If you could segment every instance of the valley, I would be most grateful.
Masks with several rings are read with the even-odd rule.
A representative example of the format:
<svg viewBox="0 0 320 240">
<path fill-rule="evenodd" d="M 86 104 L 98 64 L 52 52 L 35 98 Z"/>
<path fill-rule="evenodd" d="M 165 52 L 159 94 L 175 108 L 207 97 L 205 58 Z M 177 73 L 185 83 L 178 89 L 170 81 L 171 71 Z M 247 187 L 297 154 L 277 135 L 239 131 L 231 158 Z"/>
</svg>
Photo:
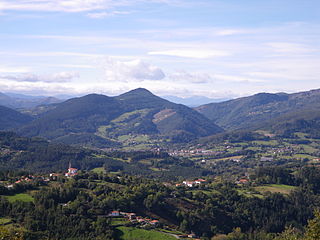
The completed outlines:
<svg viewBox="0 0 320 240">
<path fill-rule="evenodd" d="M 184 106 L 175 104 L 156 96 L 144 89 L 137 89 L 116 97 L 110 97 L 93 94 L 42 107 L 46 111 L 21 110 L 5 109 L 2 123 L 11 122 L 12 117 L 24 120 L 16 123 L 16 129 L 2 124 L 4 131 L 0 132 L 0 221 L 0 232 L 9 236 L 13 234 L 28 239 L 57 238 L 58 234 L 62 239 L 93 238 L 125 240 L 144 239 L 230 239 L 234 236 L 241 236 L 245 239 L 284 239 L 289 221 L 301 232 L 295 236 L 304 240 L 303 234 L 309 231 L 308 219 L 316 218 L 319 194 L 320 141 L 319 137 L 317 101 L 312 101 L 309 109 L 306 100 L 298 110 L 294 104 L 291 109 L 268 121 L 268 117 L 262 115 L 249 126 L 240 124 L 238 130 L 229 125 L 220 126 L 199 112 Z M 259 108 L 264 109 L 271 101 L 263 97 L 260 103 L 255 100 L 255 106 L 248 105 L 250 112 Z M 297 95 L 317 98 L 318 91 Z M 114 212 L 124 213 L 114 218 L 108 215 Z M 41 224 L 42 220 L 52 224 Z M 238 115 L 231 121 L 238 121 Z M 68 164 L 74 170 L 67 170 Z M 24 211 L 15 212 L 18 207 Z M 283 98 L 274 101 L 287 101 Z M 67 171 L 76 171 L 66 175 Z"/>
</svg>

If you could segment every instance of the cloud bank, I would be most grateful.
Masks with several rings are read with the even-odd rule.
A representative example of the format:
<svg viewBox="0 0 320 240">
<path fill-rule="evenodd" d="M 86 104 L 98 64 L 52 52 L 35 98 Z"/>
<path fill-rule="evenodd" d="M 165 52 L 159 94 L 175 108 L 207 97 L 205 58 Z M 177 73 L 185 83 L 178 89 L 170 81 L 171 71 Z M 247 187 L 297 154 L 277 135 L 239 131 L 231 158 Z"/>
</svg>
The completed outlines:
<svg viewBox="0 0 320 240">
<path fill-rule="evenodd" d="M 109 81 L 121 81 L 119 82 L 126 81 L 124 82 L 132 81 L 155 80 L 160 80 L 166 77 L 165 76 L 164 72 L 158 67 L 145 62 L 139 59 L 134 60 L 130 61 L 121 61 L 110 58 L 107 58 L 104 65 L 105 71 L 106 80 Z"/>
</svg>

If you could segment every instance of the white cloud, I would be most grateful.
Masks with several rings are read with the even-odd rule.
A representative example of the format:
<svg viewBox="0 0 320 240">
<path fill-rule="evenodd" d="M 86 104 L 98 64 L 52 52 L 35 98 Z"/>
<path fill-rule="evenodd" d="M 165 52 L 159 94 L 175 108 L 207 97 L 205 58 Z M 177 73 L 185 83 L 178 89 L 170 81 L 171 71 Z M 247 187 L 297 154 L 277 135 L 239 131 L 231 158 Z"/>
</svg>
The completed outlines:
<svg viewBox="0 0 320 240">
<path fill-rule="evenodd" d="M 63 94 L 67 93 L 74 94 L 76 93 L 76 91 L 72 86 L 68 86 L 62 85 L 60 82 L 59 84 L 42 82 L 27 82 L 1 81 L 1 78 L 0 81 L 0 89 L 5 92 L 13 92 L 26 94 L 37 95 L 41 94 L 42 95 L 52 95 Z"/>
<path fill-rule="evenodd" d="M 71 81 L 71 80 L 79 77 L 79 73 L 69 72 L 59 72 L 61 73 L 57 73 L 50 75 L 39 75 L 31 73 L 27 73 L 18 75 L 0 75 L 0 79 L 3 79 L 18 82 L 45 82 L 49 83 L 53 82 L 56 83 L 67 82 Z"/>
<path fill-rule="evenodd" d="M 173 49 L 175 50 L 156 51 L 152 51 L 147 54 L 152 55 L 160 55 L 177 57 L 194 58 L 199 59 L 203 59 L 217 57 L 230 56 L 230 53 L 226 52 L 227 51 L 213 50 L 209 50 L 191 49 Z"/>
<path fill-rule="evenodd" d="M 233 76 L 233 75 L 216 74 L 213 76 L 215 80 L 221 80 L 229 82 L 242 83 L 263 83 L 266 81 L 262 79 L 259 79 L 238 75 Z"/>
<path fill-rule="evenodd" d="M 209 74 L 205 73 L 192 73 L 185 71 L 178 71 L 168 75 L 168 79 L 175 81 L 190 83 L 202 84 L 210 82 L 212 79 L 212 78 Z"/>
<path fill-rule="evenodd" d="M 103 9 L 108 8 L 114 5 L 114 1 L 94 0 L 85 0 L 87 1 L 79 0 L 43 0 L 39 1 L 35 0 L 31 1 L 19 0 L 13 1 L 3 1 L 0 6 L 2 10 L 28 11 L 43 11 L 48 12 L 52 11 L 73 12 L 79 12 L 95 10 Z"/>
<path fill-rule="evenodd" d="M 300 54 L 313 52 L 316 50 L 309 47 L 299 43 L 283 42 L 273 42 L 271 43 L 267 43 L 267 45 L 271 47 L 275 52 L 280 53 L 287 53 Z"/>
<path fill-rule="evenodd" d="M 0 4 L 0 11 L 21 11 L 56 12 L 83 12 L 98 11 L 120 7 L 133 6 L 139 3 L 153 2 L 154 3 L 170 4 L 170 1 L 158 0 L 147 1 L 147 0 L 93 0 L 26 0 L 3 0 Z"/>
<path fill-rule="evenodd" d="M 107 17 L 110 17 L 118 15 L 126 15 L 131 13 L 127 11 L 116 11 L 108 12 L 102 11 L 104 12 L 96 12 L 88 13 L 87 16 L 91 18 L 98 19 L 103 19 Z"/>
<path fill-rule="evenodd" d="M 0 66 L 0 73 L 24 73 L 30 71 L 30 69 L 26 67 L 18 67 L 4 66 Z"/>
<path fill-rule="evenodd" d="M 226 36 L 239 34 L 243 34 L 248 32 L 248 30 L 244 31 L 246 30 L 234 29 L 223 29 L 225 30 L 220 30 L 215 33 L 219 36 Z"/>
<path fill-rule="evenodd" d="M 41 64 L 41 66 L 58 67 L 63 68 L 67 68 L 84 69 L 96 69 L 96 66 L 92 65 L 76 64 Z"/>
<path fill-rule="evenodd" d="M 76 57 L 82 57 L 89 58 L 87 57 L 93 58 L 104 57 L 104 55 L 100 54 L 83 53 L 79 52 L 61 52 L 58 51 L 54 52 L 0 52 L 0 55 L 20 56 L 29 57 L 69 57 L 67 56 Z"/>
<path fill-rule="evenodd" d="M 110 81 L 126 81 L 124 82 L 132 81 L 155 80 L 162 80 L 165 76 L 164 72 L 158 67 L 142 61 L 139 59 L 131 61 L 121 61 L 110 58 L 105 60 L 105 67 L 104 65 L 105 71 L 106 79 Z"/>
</svg>

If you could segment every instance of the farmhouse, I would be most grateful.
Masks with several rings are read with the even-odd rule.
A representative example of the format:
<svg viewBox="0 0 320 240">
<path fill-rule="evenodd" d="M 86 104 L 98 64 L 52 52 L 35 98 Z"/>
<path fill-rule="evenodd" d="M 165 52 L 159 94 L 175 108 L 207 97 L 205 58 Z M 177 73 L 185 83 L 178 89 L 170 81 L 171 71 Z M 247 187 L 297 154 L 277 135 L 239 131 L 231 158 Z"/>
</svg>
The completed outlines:
<svg viewBox="0 0 320 240">
<path fill-rule="evenodd" d="M 249 182 L 249 180 L 244 178 L 241 179 L 235 182 L 237 184 L 248 184 Z"/>
<path fill-rule="evenodd" d="M 183 184 L 189 187 L 193 187 L 193 186 L 202 184 L 206 182 L 206 180 L 202 179 L 198 179 L 194 181 L 183 181 Z"/>
<path fill-rule="evenodd" d="M 193 182 L 196 184 L 201 184 L 206 182 L 206 180 L 202 179 L 198 179 Z"/>
<path fill-rule="evenodd" d="M 113 211 L 108 215 L 111 217 L 117 217 L 121 216 L 119 211 Z"/>
<path fill-rule="evenodd" d="M 194 183 L 193 181 L 183 181 L 183 184 L 189 187 L 193 187 Z"/>
<path fill-rule="evenodd" d="M 72 177 L 76 175 L 77 175 L 78 171 L 78 169 L 74 168 L 71 167 L 71 162 L 69 162 L 69 166 L 67 174 L 66 172 L 65 175 L 67 177 Z"/>
</svg>

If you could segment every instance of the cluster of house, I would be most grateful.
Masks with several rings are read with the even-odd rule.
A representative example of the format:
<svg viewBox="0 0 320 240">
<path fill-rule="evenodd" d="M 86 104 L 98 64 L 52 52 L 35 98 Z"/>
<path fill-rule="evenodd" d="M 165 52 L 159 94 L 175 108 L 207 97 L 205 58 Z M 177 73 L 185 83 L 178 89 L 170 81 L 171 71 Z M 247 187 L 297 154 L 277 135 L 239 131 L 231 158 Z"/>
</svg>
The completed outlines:
<svg viewBox="0 0 320 240">
<path fill-rule="evenodd" d="M 298 151 L 297 147 L 281 147 L 279 148 L 272 148 L 269 152 L 270 154 L 285 153 L 289 153 L 287 154 L 294 153 L 297 149 Z"/>
<path fill-rule="evenodd" d="M 40 182 L 50 181 L 48 179 L 42 176 L 37 176 L 29 175 L 27 176 L 23 176 L 18 180 L 13 183 L 6 185 L 6 188 L 11 189 L 9 188 L 13 188 L 15 184 L 26 183 L 30 183 L 35 181 Z"/>
<path fill-rule="evenodd" d="M 240 184 L 244 185 L 249 183 L 249 179 L 245 178 L 240 178 L 240 179 L 235 181 L 236 184 Z"/>
<path fill-rule="evenodd" d="M 207 156 L 216 155 L 222 153 L 221 151 L 206 150 L 202 149 L 197 149 L 193 150 L 177 150 L 170 152 L 169 153 L 170 156 L 185 156 L 183 157 L 192 156 Z"/>
<path fill-rule="evenodd" d="M 245 173 L 245 175 L 239 178 L 234 182 L 237 184 L 245 185 L 250 183 L 250 177 L 249 173 Z"/>
<path fill-rule="evenodd" d="M 184 186 L 192 187 L 206 183 L 206 180 L 202 179 L 198 179 L 193 181 L 188 181 L 186 180 L 181 183 L 183 184 L 176 184 L 176 186 L 181 186 L 186 185 Z"/>
<path fill-rule="evenodd" d="M 144 218 L 140 216 L 138 216 L 134 213 L 130 213 L 117 211 L 113 211 L 107 216 L 112 217 L 123 217 L 127 219 L 132 223 L 136 224 L 140 224 L 142 226 L 150 225 L 155 227 L 159 225 L 159 221 L 158 220 L 154 220 L 149 218 Z"/>
</svg>

